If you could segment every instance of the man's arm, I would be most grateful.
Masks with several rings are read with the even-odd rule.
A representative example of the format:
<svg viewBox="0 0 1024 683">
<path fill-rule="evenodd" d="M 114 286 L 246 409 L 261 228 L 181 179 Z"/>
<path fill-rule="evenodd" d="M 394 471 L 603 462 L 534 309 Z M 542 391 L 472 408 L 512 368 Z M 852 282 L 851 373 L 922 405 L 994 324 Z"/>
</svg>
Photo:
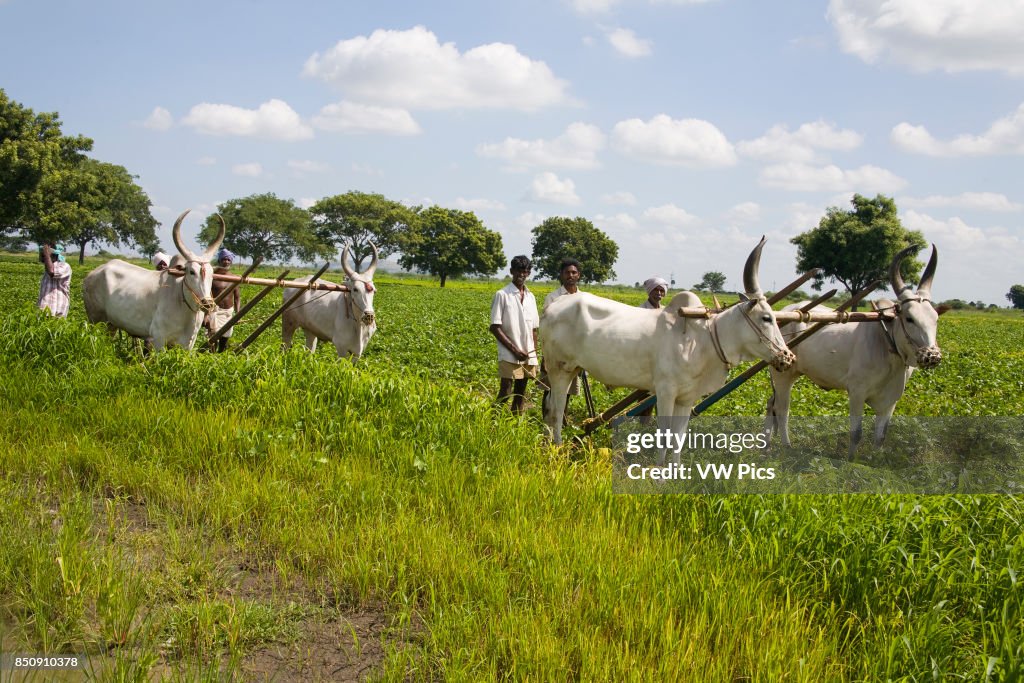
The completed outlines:
<svg viewBox="0 0 1024 683">
<path fill-rule="evenodd" d="M 496 337 L 497 341 L 508 349 L 518 360 L 523 361 L 527 360 L 529 356 L 526 352 L 516 346 L 508 337 L 502 328 L 500 324 L 495 323 L 490 325 L 490 332 Z"/>
<path fill-rule="evenodd" d="M 52 251 L 49 245 L 47 244 L 43 246 L 43 262 L 45 270 L 48 276 L 53 277 L 54 275 L 54 270 L 52 260 Z"/>
</svg>

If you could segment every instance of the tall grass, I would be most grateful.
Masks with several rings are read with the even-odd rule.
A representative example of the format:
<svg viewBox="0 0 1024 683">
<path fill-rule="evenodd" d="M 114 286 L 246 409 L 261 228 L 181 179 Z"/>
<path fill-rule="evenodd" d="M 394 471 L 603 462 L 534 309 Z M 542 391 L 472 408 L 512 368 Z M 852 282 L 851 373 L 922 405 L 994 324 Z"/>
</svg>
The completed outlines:
<svg viewBox="0 0 1024 683">
<path fill-rule="evenodd" d="M 398 371 L 358 369 L 325 356 L 268 349 L 246 356 L 163 353 L 144 361 L 125 358 L 107 336 L 95 328 L 31 316 L 6 316 L 0 324 L 0 353 L 9 379 L 0 390 L 6 410 L 0 418 L 0 531 L 13 541 L 0 548 L 0 598 L 21 642 L 46 651 L 90 651 L 103 671 L 200 670 L 200 676 L 242 676 L 245 655 L 269 643 L 300 639 L 303 609 L 335 612 L 381 606 L 393 619 L 381 678 L 478 680 L 495 678 L 686 680 L 1016 680 L 1024 657 L 1019 583 L 1021 506 L 1015 498 L 621 497 L 610 492 L 609 463 L 592 449 L 556 450 L 546 445 L 536 422 L 512 420 L 474 393 Z M 309 586 L 308 607 L 296 611 L 270 593 L 252 602 L 231 598 L 226 566 L 240 558 Z M 130 534 L 117 513 L 133 505 L 145 510 L 146 526 Z"/>
</svg>

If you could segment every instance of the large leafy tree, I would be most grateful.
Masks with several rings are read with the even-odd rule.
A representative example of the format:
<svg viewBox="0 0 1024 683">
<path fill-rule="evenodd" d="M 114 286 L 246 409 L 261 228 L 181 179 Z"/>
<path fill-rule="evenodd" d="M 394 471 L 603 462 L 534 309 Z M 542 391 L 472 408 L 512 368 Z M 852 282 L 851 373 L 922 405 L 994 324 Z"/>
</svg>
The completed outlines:
<svg viewBox="0 0 1024 683">
<path fill-rule="evenodd" d="M 381 258 L 386 258 L 399 250 L 400 236 L 406 230 L 414 215 L 412 210 L 379 194 L 369 194 L 356 191 L 325 198 L 315 203 L 309 210 L 315 232 L 321 242 L 334 245 L 336 249 L 349 243 L 357 272 L 362 270 L 363 261 L 372 255 L 371 242 L 376 246 Z"/>
<path fill-rule="evenodd" d="M 21 233 L 15 240 L 23 239 L 26 223 L 32 222 L 33 197 L 45 177 L 56 169 L 73 165 L 84 159 L 84 153 L 92 148 L 92 140 L 83 136 L 64 136 L 61 131 L 61 124 L 57 113 L 37 113 L 9 98 L 4 90 L 0 88 L 0 234 Z"/>
<path fill-rule="evenodd" d="M 79 246 L 79 263 L 83 263 L 87 246 L 102 243 L 134 246 L 147 254 L 156 249 L 157 241 L 155 229 L 158 222 L 152 217 L 150 199 L 124 167 L 86 158 L 74 164 L 65 164 L 45 175 L 32 196 L 30 218 L 26 222 L 26 232 L 36 243 L 49 239 L 74 243 Z"/>
<path fill-rule="evenodd" d="M 922 233 L 905 229 L 899 220 L 894 200 L 879 194 L 872 199 L 856 194 L 852 200 L 852 211 L 830 206 L 817 227 L 793 238 L 791 242 L 798 247 L 796 272 L 804 272 L 813 268 L 823 268 L 823 274 L 811 285 L 816 291 L 821 289 L 826 277 L 841 283 L 851 294 L 864 288 L 877 278 L 882 280 L 881 289 L 889 285 L 886 275 L 893 259 L 898 252 L 909 246 L 926 247 Z M 916 283 L 923 264 L 912 257 L 902 261 L 901 274 L 907 283 Z"/>
<path fill-rule="evenodd" d="M 551 217 L 533 229 L 532 252 L 534 268 L 539 274 L 550 279 L 558 279 L 560 262 L 566 258 L 576 258 L 581 264 L 581 282 L 602 282 L 615 277 L 613 267 L 618 255 L 618 245 L 586 218 Z"/>
<path fill-rule="evenodd" d="M 710 271 L 703 274 L 701 282 L 694 285 L 694 289 L 701 291 L 720 292 L 724 291 L 725 284 L 727 279 L 724 273 L 717 271 Z"/>
<path fill-rule="evenodd" d="M 290 199 L 279 199 L 273 192 L 229 200 L 219 205 L 217 211 L 225 220 L 226 232 L 223 246 L 241 256 L 251 260 L 256 259 L 284 261 L 298 258 L 304 261 L 311 261 L 319 257 L 330 257 L 332 249 L 318 240 L 312 229 L 308 213 L 299 207 Z M 199 236 L 200 243 L 210 244 L 218 233 L 220 222 L 214 214 L 207 217 Z"/>
<path fill-rule="evenodd" d="M 1016 284 L 1011 287 L 1009 292 L 1006 294 L 1006 298 L 1010 301 L 1013 307 L 1017 309 L 1024 309 L 1024 285 Z"/>
<path fill-rule="evenodd" d="M 402 235 L 400 265 L 404 268 L 427 272 L 440 278 L 440 286 L 444 287 L 448 278 L 471 274 L 492 275 L 505 263 L 501 234 L 486 228 L 474 213 L 433 206 L 422 211 Z"/>
</svg>

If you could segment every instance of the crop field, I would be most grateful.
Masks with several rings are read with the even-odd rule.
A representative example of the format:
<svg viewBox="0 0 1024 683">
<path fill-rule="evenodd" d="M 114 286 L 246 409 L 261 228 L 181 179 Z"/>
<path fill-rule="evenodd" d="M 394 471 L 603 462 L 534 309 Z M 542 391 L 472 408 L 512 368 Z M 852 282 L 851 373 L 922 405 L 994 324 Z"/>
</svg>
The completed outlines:
<svg viewBox="0 0 1024 683">
<path fill-rule="evenodd" d="M 1024 503 L 1014 495 L 828 495 L 614 495 L 607 435 L 555 449 L 545 439 L 537 403 L 521 420 L 495 409 L 495 342 L 486 329 L 495 282 L 448 282 L 381 275 L 377 280 L 378 331 L 359 366 L 337 361 L 331 349 L 281 351 L 278 323 L 242 355 L 170 352 L 143 357 L 133 343 L 85 323 L 80 281 L 99 259 L 74 268 L 70 319 L 52 320 L 34 311 L 41 267 L 29 256 L 0 255 L 0 540 L 0 652 L 78 654 L 86 664 L 76 672 L 37 672 L 26 680 L 326 680 L 1024 681 Z M 913 375 L 897 415 L 1024 416 L 1024 316 L 1003 312 L 946 314 L 939 323 L 942 365 Z M 763 373 L 711 409 L 714 415 L 762 415 L 770 384 Z M 846 415 L 845 396 L 800 382 L 794 395 L 794 415 Z M 233 344 L 247 336 L 281 301 L 274 293 L 236 329 Z M 601 289 L 602 294 L 636 305 L 644 296 L 634 289 Z M 602 407 L 626 392 L 597 386 L 594 397 Z M 582 400 L 575 400 L 572 419 L 583 419 Z M 538 300 L 551 287 L 537 283 Z"/>
</svg>

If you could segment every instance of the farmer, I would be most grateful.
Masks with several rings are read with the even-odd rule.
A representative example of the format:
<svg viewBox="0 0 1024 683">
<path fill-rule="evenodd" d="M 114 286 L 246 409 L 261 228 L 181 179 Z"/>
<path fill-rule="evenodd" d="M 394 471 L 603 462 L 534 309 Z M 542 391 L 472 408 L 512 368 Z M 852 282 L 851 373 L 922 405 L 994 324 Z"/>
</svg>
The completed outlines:
<svg viewBox="0 0 1024 683">
<path fill-rule="evenodd" d="M 219 301 L 218 306 L 213 312 L 207 315 L 207 328 L 210 335 L 214 334 L 230 320 L 240 310 L 240 294 L 237 286 L 225 300 Z M 217 261 L 218 265 L 214 270 L 214 274 L 229 274 L 235 255 L 226 248 L 221 248 L 217 254 Z M 214 279 L 211 288 L 212 297 L 216 300 L 232 283 Z M 228 344 L 234 328 L 231 327 L 218 339 L 217 353 L 223 352 L 228 348 Z"/>
<path fill-rule="evenodd" d="M 648 279 L 644 282 L 643 286 L 649 298 L 639 307 L 647 309 L 660 309 L 662 300 L 667 293 L 669 283 L 665 280 L 659 277 L 653 277 Z"/>
<path fill-rule="evenodd" d="M 581 274 L 581 264 L 577 259 L 567 258 L 560 263 L 559 274 L 560 286 L 546 296 L 543 306 L 545 312 L 551 304 L 561 296 L 574 294 L 578 292 L 578 284 Z M 544 389 L 542 409 L 547 410 L 547 401 L 550 394 L 547 374 L 542 361 L 540 375 L 537 381 Z M 567 393 L 569 397 L 580 394 L 578 376 L 573 378 Z M 568 411 L 565 414 L 567 420 Z"/>
<path fill-rule="evenodd" d="M 48 310 L 53 316 L 66 318 L 70 307 L 70 283 L 72 275 L 72 270 L 65 260 L 63 247 L 52 243 L 44 243 L 39 250 L 39 260 L 44 266 L 45 271 L 41 280 L 37 305 L 40 310 Z"/>
<path fill-rule="evenodd" d="M 167 270 L 170 262 L 170 257 L 165 253 L 161 251 L 157 251 L 152 257 L 151 261 L 157 271 Z"/>
<path fill-rule="evenodd" d="M 490 330 L 497 340 L 500 385 L 497 401 L 501 405 L 512 394 L 511 411 L 515 414 L 521 414 L 524 409 L 525 390 L 529 379 L 537 375 L 537 338 L 539 319 L 535 297 L 528 289 L 525 283 L 531 271 L 531 262 L 526 256 L 520 255 L 513 258 L 510 263 L 511 283 L 495 294 L 492 303 L 490 319 Z"/>
</svg>

